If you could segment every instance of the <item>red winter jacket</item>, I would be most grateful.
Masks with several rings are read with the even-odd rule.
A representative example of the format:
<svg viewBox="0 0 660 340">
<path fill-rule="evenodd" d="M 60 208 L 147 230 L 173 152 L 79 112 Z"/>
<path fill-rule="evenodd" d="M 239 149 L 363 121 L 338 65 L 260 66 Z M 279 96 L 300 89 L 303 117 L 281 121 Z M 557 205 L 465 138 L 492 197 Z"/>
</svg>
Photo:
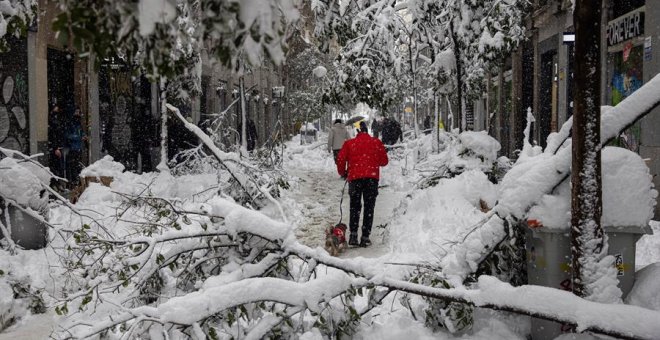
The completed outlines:
<svg viewBox="0 0 660 340">
<path fill-rule="evenodd" d="M 367 178 L 379 179 L 379 167 L 388 165 L 388 160 L 387 153 L 382 142 L 379 139 L 372 137 L 367 133 L 359 133 L 355 138 L 345 141 L 337 157 L 337 170 L 340 176 L 344 177 L 348 170 L 348 182 L 356 179 Z"/>
</svg>

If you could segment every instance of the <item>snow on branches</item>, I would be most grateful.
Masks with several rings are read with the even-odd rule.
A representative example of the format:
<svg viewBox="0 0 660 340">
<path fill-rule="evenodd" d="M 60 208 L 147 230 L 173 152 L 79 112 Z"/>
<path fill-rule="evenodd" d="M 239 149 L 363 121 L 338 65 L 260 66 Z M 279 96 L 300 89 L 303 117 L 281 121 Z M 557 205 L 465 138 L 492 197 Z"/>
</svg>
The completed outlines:
<svg viewBox="0 0 660 340">
<path fill-rule="evenodd" d="M 116 211 L 121 215 L 104 220 L 114 224 L 115 239 L 100 237 L 93 226 L 75 220 L 72 224 L 83 223 L 66 241 L 63 262 L 71 277 L 66 296 L 58 305 L 56 311 L 67 316 L 57 338 L 82 338 L 101 334 L 127 337 L 220 339 L 229 337 L 255 339 L 272 336 L 285 337 L 316 329 L 329 338 L 353 334 L 362 316 L 380 303 L 390 292 L 399 291 L 441 300 L 532 315 L 575 325 L 578 329 L 619 336 L 648 338 L 659 331 L 657 322 L 649 322 L 659 313 L 634 306 L 608 306 L 584 300 L 567 292 L 536 286 L 513 287 L 488 276 L 480 276 L 473 289 L 433 287 L 407 281 L 388 265 L 376 259 L 341 259 L 329 256 L 322 248 L 312 249 L 298 243 L 290 226 L 216 195 L 204 201 L 164 199 L 151 195 L 112 194 L 109 188 L 96 187 L 105 192 L 107 212 Z M 632 322 L 611 323 L 614 318 Z"/>
<path fill-rule="evenodd" d="M 25 33 L 27 29 L 34 21 L 36 14 L 37 0 L 0 0 L 0 49 L 3 50 L 7 48 L 7 36 L 17 36 Z"/>
<path fill-rule="evenodd" d="M 129 62 L 145 67 L 154 79 L 156 75 L 175 76 L 183 73 L 186 61 L 192 55 L 198 54 L 203 46 L 208 50 L 211 58 L 233 69 L 244 59 L 257 66 L 266 59 L 280 64 L 284 58 L 285 39 L 293 22 L 297 20 L 299 15 L 291 0 L 247 1 L 199 0 L 160 0 L 122 1 L 60 0 L 61 12 L 54 22 L 54 29 L 80 53 L 93 52 L 97 62 L 116 56 L 127 58 Z"/>
<path fill-rule="evenodd" d="M 458 0 L 431 1 L 427 0 L 394 1 L 390 0 L 353 1 L 312 1 L 312 9 L 317 17 L 316 35 L 327 43 L 333 37 L 339 46 L 339 56 L 337 60 L 339 86 L 335 87 L 328 100 L 332 102 L 350 101 L 367 103 L 373 107 L 384 109 L 404 96 L 416 96 L 419 89 L 432 88 L 434 92 L 452 93 L 456 88 L 458 97 L 468 97 L 479 93 L 483 86 L 483 79 L 505 54 L 514 49 L 524 38 L 525 33 L 523 19 L 529 6 L 527 1 L 512 1 L 492 0 L 484 1 Z"/>
</svg>

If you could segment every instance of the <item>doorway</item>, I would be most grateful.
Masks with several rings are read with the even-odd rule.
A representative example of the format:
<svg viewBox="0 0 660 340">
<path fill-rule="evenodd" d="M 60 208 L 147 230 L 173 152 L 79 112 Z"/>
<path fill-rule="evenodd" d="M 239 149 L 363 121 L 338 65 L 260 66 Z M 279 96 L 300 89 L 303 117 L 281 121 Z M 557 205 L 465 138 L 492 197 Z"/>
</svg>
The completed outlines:
<svg viewBox="0 0 660 340">
<path fill-rule="evenodd" d="M 72 54 L 64 51 L 51 48 L 47 48 L 47 71 L 48 91 L 49 109 L 58 104 L 61 109 L 65 109 L 67 105 L 74 105 L 74 59 Z"/>
</svg>

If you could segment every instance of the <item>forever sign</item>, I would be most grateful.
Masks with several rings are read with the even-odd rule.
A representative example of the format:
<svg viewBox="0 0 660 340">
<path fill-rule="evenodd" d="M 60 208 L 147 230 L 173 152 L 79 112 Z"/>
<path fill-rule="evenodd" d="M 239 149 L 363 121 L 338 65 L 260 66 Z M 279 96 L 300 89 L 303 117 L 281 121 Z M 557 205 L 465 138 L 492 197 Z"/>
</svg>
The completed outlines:
<svg viewBox="0 0 660 340">
<path fill-rule="evenodd" d="M 638 36 L 641 36 L 644 32 L 644 11 L 635 11 L 613 20 L 608 23 L 607 30 L 608 46 L 613 46 Z"/>
</svg>

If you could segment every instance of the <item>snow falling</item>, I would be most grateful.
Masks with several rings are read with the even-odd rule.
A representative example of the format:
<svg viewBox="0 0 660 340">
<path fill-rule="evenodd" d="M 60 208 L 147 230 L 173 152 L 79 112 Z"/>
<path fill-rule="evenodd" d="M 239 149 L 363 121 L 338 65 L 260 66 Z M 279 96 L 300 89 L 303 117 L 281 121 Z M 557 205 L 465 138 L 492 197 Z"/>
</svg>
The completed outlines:
<svg viewBox="0 0 660 340">
<path fill-rule="evenodd" d="M 448 339 L 660 339 L 660 228 L 653 129 L 660 105 L 660 77 L 653 43 L 660 4 L 648 1 L 604 2 L 603 31 L 630 25 L 630 30 L 600 47 L 603 71 L 587 63 L 574 47 L 586 42 L 571 32 L 585 23 L 575 21 L 585 0 L 566 1 L 483 0 L 372 0 L 366 1 L 320 0 L 99 0 L 0 0 L 0 82 L 3 94 L 0 110 L 0 340 L 7 339 Z M 573 90 L 586 74 L 604 84 L 602 97 Z M 580 135 L 582 102 L 591 108 L 586 136 Z M 578 215 L 583 232 L 576 238 L 570 221 Z M 586 176 L 580 191 L 573 192 L 577 176 Z M 585 164 L 577 174 L 575 159 Z"/>
</svg>

